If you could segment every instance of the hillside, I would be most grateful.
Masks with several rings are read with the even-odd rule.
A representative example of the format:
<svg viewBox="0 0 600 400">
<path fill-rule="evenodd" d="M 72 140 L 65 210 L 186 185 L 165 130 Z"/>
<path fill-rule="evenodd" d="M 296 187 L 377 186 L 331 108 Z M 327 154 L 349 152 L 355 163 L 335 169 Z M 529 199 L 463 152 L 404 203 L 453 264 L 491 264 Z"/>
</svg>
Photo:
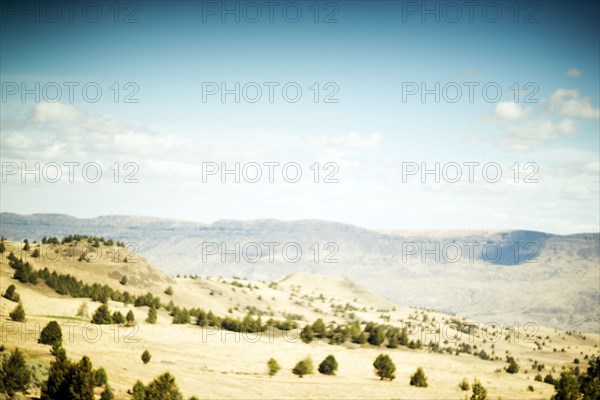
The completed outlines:
<svg viewBox="0 0 600 400">
<path fill-rule="evenodd" d="M 101 302 L 59 294 L 39 280 L 35 285 L 15 280 L 5 252 L 0 263 L 0 289 L 3 293 L 13 283 L 27 312 L 27 322 L 19 324 L 9 321 L 8 314 L 17 303 L 0 297 L 0 313 L 4 345 L 10 350 L 20 346 L 42 376 L 52 358 L 47 347 L 35 342 L 36 323 L 42 327 L 52 320 L 59 321 L 65 336 L 63 343 L 70 357 L 77 359 L 87 354 L 94 364 L 106 369 L 117 399 L 130 399 L 126 392 L 138 379 L 147 382 L 167 370 L 172 373 L 186 398 L 193 395 L 208 399 L 233 398 L 261 399 L 268 398 L 344 399 L 359 398 L 401 398 L 432 399 L 463 398 L 465 393 L 457 386 L 461 380 L 478 378 L 487 389 L 490 398 L 548 398 L 555 391 L 552 385 L 534 380 L 536 374 L 558 376 L 563 366 L 575 366 L 574 359 L 578 357 L 582 370 L 587 367 L 584 355 L 599 355 L 600 336 L 593 334 L 568 333 L 534 324 L 527 326 L 513 324 L 498 331 L 484 321 L 466 320 L 435 311 L 402 307 L 372 294 L 347 278 L 296 273 L 274 282 L 201 276 L 169 277 L 151 265 L 141 255 L 129 253 L 115 245 L 99 244 L 96 248 L 84 240 L 63 245 L 58 254 L 56 244 L 32 245 L 29 251 L 22 250 L 20 255 L 37 271 L 45 268 L 58 274 L 70 274 L 88 284 L 99 283 L 121 292 L 126 291 L 137 297 L 149 292 L 166 305 L 171 299 L 179 307 L 199 307 L 220 316 L 244 317 L 249 313 L 266 319 L 293 320 L 301 328 L 319 318 L 340 325 L 356 319 L 396 327 L 409 327 L 409 340 L 424 342 L 421 349 L 402 345 L 396 348 L 346 342 L 337 346 L 324 339 L 305 344 L 298 339 L 299 329 L 283 331 L 274 327 L 261 334 L 242 334 L 193 324 L 172 324 L 172 318 L 164 308 L 159 309 L 157 325 L 144 322 L 149 308 L 108 300 L 111 311 L 134 312 L 137 323 L 135 328 L 110 325 L 87 325 L 91 317 L 75 315 L 82 304 L 86 303 L 90 315 Z M 335 377 L 316 374 L 299 378 L 290 372 L 296 362 L 310 354 L 316 365 L 329 354 L 334 355 L 340 366 Z M 381 381 L 374 373 L 372 362 L 381 353 L 390 355 L 397 368 L 395 381 Z M 430 382 L 427 388 L 412 387 L 407 382 L 418 366 L 424 369 Z M 273 356 L 283 368 L 275 377 L 267 376 L 266 361 Z M 515 374 L 506 373 L 506 354 L 514 357 L 521 369 Z M 55 261 L 31 256 L 37 247 L 42 255 L 63 254 Z M 146 348 L 152 353 L 152 360 L 145 366 L 139 356 Z M 6 249 L 22 249 L 21 243 L 5 242 Z M 463 332 L 467 323 L 476 325 L 472 335 Z M 125 285 L 121 283 L 123 275 L 129 277 Z M 93 339 L 98 328 L 101 333 L 98 339 Z M 92 254 L 101 254 L 93 263 Z M 173 295 L 164 292 L 169 286 Z"/>
<path fill-rule="evenodd" d="M 47 214 L 21 215 L 3 212 L 0 216 L 0 233 L 12 240 L 21 240 L 26 237 L 39 240 L 45 235 L 66 235 L 75 232 L 106 236 L 125 241 L 168 275 L 203 275 L 231 277 L 238 276 L 254 280 L 275 281 L 298 272 L 312 274 L 347 277 L 374 293 L 398 304 L 435 309 L 468 317 L 507 324 L 534 322 L 561 329 L 600 333 L 600 316 L 596 310 L 600 298 L 600 234 L 592 233 L 563 236 L 527 231 L 375 231 L 333 222 L 310 220 L 288 222 L 273 220 L 241 221 L 224 220 L 209 224 L 145 217 L 109 216 L 87 219 L 78 219 L 67 215 Z M 238 260 L 219 249 L 213 255 L 207 244 L 234 250 L 236 243 L 243 249 L 247 244 L 259 244 L 261 252 L 258 262 L 250 262 L 237 251 Z M 302 250 L 302 258 L 291 263 L 282 256 L 282 245 L 292 243 Z M 281 243 L 273 252 L 273 259 L 269 258 L 270 251 L 263 243 Z M 434 255 L 426 251 L 437 247 Z M 453 251 L 460 251 L 460 257 L 455 257 Z M 315 254 L 315 242 L 320 251 Z"/>
</svg>

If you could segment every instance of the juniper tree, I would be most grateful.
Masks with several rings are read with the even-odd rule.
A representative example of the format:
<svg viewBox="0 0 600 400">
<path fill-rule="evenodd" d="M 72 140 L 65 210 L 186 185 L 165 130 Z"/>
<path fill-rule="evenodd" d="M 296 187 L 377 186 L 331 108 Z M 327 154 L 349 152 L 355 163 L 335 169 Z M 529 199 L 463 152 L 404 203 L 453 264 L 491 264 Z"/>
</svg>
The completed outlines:
<svg viewBox="0 0 600 400">
<path fill-rule="evenodd" d="M 112 316 L 112 322 L 116 324 L 121 324 L 125 323 L 126 320 L 122 313 L 119 311 L 115 311 Z"/>
<path fill-rule="evenodd" d="M 157 321 L 157 311 L 155 307 L 153 306 L 152 305 L 149 309 L 148 314 L 146 321 L 147 323 L 151 324 L 155 324 Z"/>
<path fill-rule="evenodd" d="M 334 356 L 332 355 L 328 355 L 321 363 L 318 368 L 318 370 L 321 374 L 328 375 L 334 375 L 338 368 L 338 364 Z"/>
<path fill-rule="evenodd" d="M 107 384 L 108 378 L 105 370 L 102 367 L 94 371 L 94 382 L 95 386 L 99 387 Z"/>
<path fill-rule="evenodd" d="M 24 322 L 26 318 L 26 316 L 24 308 L 21 302 L 19 302 L 13 311 L 9 313 L 9 317 L 14 321 L 19 322 Z"/>
<path fill-rule="evenodd" d="M 141 358 L 144 364 L 147 364 L 151 359 L 151 355 L 149 351 L 145 349 L 141 356 Z"/>
<path fill-rule="evenodd" d="M 422 387 L 428 387 L 427 378 L 421 366 L 416 371 L 411 377 L 410 380 L 410 384 L 411 386 Z"/>
<path fill-rule="evenodd" d="M 38 342 L 42 344 L 53 345 L 61 345 L 62 341 L 62 331 L 59 325 L 56 321 L 51 321 L 44 327 L 40 334 L 40 338 L 39 338 Z"/>
<path fill-rule="evenodd" d="M 145 389 L 145 400 L 184 400 L 176 384 L 175 379 L 171 374 L 167 372 L 157 378 L 148 385 Z"/>
<path fill-rule="evenodd" d="M 113 321 L 108 305 L 104 302 L 94 313 L 91 322 L 95 324 L 111 324 Z"/>
<path fill-rule="evenodd" d="M 314 369 L 313 365 L 312 360 L 310 357 L 306 357 L 306 358 L 298 362 L 292 370 L 293 373 L 301 378 L 305 375 L 313 373 Z"/>
<path fill-rule="evenodd" d="M 16 302 L 20 300 L 20 295 L 16 292 L 16 288 L 14 284 L 11 284 L 6 290 L 2 297 L 4 297 L 9 300 Z"/>
<path fill-rule="evenodd" d="M 376 369 L 376 373 L 380 378 L 382 380 L 387 379 L 391 380 L 395 379 L 395 372 L 396 368 L 390 357 L 381 353 L 376 359 L 373 365 Z"/>
<path fill-rule="evenodd" d="M 27 366 L 22 352 L 18 348 L 13 351 L 9 357 L 5 358 L 0 367 L 0 393 L 6 393 L 11 399 L 18 391 L 26 394 L 31 381 L 31 371 Z"/>
</svg>

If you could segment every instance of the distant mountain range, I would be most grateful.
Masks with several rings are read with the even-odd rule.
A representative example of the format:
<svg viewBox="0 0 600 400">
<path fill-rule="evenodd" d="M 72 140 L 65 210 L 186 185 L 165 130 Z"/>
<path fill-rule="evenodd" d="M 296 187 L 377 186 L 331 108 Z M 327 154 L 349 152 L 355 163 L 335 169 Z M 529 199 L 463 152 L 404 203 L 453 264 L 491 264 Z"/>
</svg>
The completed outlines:
<svg viewBox="0 0 600 400">
<path fill-rule="evenodd" d="M 232 277 L 237 276 L 269 281 L 279 279 L 298 271 L 326 275 L 345 276 L 372 291 L 402 305 L 431 308 L 467 316 L 483 322 L 496 322 L 507 325 L 518 323 L 535 322 L 564 329 L 598 332 L 600 325 L 600 233 L 585 233 L 563 236 L 530 231 L 376 231 L 339 223 L 317 220 L 285 221 L 271 220 L 241 221 L 223 220 L 210 224 L 146 217 L 110 216 L 82 219 L 60 214 L 42 214 L 24 215 L 0 213 L 0 233 L 11 240 L 40 240 L 44 236 L 63 236 L 76 233 L 101 236 L 127 242 L 167 274 L 194 274 Z"/>
</svg>

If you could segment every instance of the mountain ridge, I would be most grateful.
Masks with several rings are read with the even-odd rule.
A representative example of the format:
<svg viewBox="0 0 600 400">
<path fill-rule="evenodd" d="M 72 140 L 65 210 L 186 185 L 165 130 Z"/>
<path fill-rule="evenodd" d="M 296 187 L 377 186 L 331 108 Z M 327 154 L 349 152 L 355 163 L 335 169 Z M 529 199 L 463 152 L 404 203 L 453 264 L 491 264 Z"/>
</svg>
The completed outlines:
<svg viewBox="0 0 600 400">
<path fill-rule="evenodd" d="M 491 231 L 378 231 L 335 222 L 314 220 L 282 221 L 268 219 L 248 221 L 222 220 L 209 224 L 150 217 L 124 216 L 106 216 L 89 219 L 80 219 L 66 215 L 50 214 L 22 215 L 3 212 L 0 216 L 0 234 L 19 241 L 25 238 L 40 240 L 42 236 L 63 236 L 76 233 L 102 236 L 131 243 L 151 263 L 168 275 L 190 275 L 197 274 L 228 277 L 239 276 L 255 280 L 276 281 L 297 272 L 323 275 L 344 276 L 377 295 L 406 306 L 430 308 L 508 324 L 533 321 L 561 329 L 577 328 L 582 330 L 598 332 L 600 324 L 597 308 L 599 293 L 600 232 L 563 235 L 524 230 Z M 303 252 L 300 261 L 292 262 L 281 253 L 284 244 L 292 244 Z M 269 256 L 267 242 L 275 242 L 281 244 Z M 452 250 L 460 253 L 458 260 L 452 258 Z M 576 298 L 575 302 L 564 302 L 563 298 Z M 259 257 L 259 262 L 250 262 L 253 255 Z M 235 255 L 224 254 L 235 249 Z M 437 248 L 434 255 L 426 253 Z"/>
</svg>

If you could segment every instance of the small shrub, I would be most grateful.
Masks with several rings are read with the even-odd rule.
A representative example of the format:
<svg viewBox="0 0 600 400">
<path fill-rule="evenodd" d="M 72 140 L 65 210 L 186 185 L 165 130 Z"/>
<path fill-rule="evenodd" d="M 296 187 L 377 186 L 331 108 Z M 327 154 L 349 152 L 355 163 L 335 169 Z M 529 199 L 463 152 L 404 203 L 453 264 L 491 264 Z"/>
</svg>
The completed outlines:
<svg viewBox="0 0 600 400">
<path fill-rule="evenodd" d="M 128 277 L 125 275 L 121 278 L 120 283 L 122 285 L 127 285 L 128 281 Z"/>
<path fill-rule="evenodd" d="M 273 376 L 277 374 L 277 373 L 281 368 L 280 366 L 275 359 L 272 358 L 268 360 L 267 364 L 269 372 L 269 376 Z"/>
<path fill-rule="evenodd" d="M 149 351 L 145 349 L 141 356 L 141 358 L 144 364 L 147 364 L 151 359 L 151 355 Z"/>
<path fill-rule="evenodd" d="M 421 366 L 416 371 L 411 377 L 410 380 L 410 384 L 411 386 L 422 387 L 428 387 L 427 378 Z"/>
<path fill-rule="evenodd" d="M 131 310 L 129 310 L 126 316 L 126 321 L 129 323 L 131 323 L 135 321 L 135 317 L 133 311 Z"/>
<path fill-rule="evenodd" d="M 88 306 L 87 302 L 83 302 L 79 307 L 77 311 L 76 316 L 87 318 L 89 317 Z"/>
<path fill-rule="evenodd" d="M 458 384 L 459 388 L 463 391 L 468 391 L 470 388 L 470 386 L 466 378 L 462 378 L 464 379 Z"/>
<path fill-rule="evenodd" d="M 487 390 L 476 378 L 472 386 L 472 394 L 470 398 L 470 400 L 487 400 Z"/>
<path fill-rule="evenodd" d="M 514 360 L 514 358 L 509 356 L 508 358 L 507 356 L 507 360 L 509 363 L 508 367 L 506 367 L 506 372 L 512 374 L 514 374 L 518 372 L 519 371 L 519 367 L 518 363 Z"/>
<path fill-rule="evenodd" d="M 172 287 L 170 286 L 163 292 L 166 294 L 170 296 L 174 294 Z"/>
</svg>

